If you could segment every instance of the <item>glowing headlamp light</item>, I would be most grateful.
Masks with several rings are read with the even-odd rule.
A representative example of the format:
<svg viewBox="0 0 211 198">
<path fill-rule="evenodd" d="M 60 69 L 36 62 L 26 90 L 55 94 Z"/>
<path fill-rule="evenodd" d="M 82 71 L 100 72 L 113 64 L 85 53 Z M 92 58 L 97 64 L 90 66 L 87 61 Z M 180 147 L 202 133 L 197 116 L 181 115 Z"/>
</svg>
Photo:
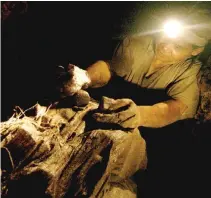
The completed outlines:
<svg viewBox="0 0 211 198">
<path fill-rule="evenodd" d="M 164 31 L 167 36 L 171 38 L 175 38 L 179 36 L 180 35 L 181 35 L 183 29 L 181 23 L 179 21 L 173 20 L 169 20 L 171 21 L 167 21 L 164 25 Z"/>
<path fill-rule="evenodd" d="M 205 46 L 207 42 L 207 40 L 196 35 L 194 32 L 190 31 L 191 27 L 189 26 L 186 27 L 182 25 L 179 21 L 175 20 L 168 20 L 164 25 L 164 26 L 163 30 L 167 37 L 168 36 L 170 38 L 175 38 L 179 37 L 183 38 L 186 42 L 199 46 Z M 185 33 L 184 35 L 184 31 L 185 29 Z"/>
</svg>

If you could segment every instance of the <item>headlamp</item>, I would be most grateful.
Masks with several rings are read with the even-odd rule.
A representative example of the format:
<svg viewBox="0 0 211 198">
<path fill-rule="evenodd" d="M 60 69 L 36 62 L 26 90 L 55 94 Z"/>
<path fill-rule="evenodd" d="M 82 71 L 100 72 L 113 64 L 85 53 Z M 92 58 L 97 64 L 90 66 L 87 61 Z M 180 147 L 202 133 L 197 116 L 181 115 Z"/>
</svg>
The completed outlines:
<svg viewBox="0 0 211 198">
<path fill-rule="evenodd" d="M 167 36 L 171 38 L 177 38 L 180 34 L 181 36 L 181 34 L 183 30 L 182 26 L 180 22 L 176 20 L 171 20 L 167 21 L 164 25 L 164 31 Z"/>
<path fill-rule="evenodd" d="M 206 45 L 207 41 L 206 39 L 202 38 L 195 34 L 192 30 L 194 26 L 193 27 L 189 26 L 186 27 L 182 25 L 183 24 L 176 20 L 168 20 L 164 25 L 163 30 L 166 36 L 170 38 L 174 39 L 179 37 L 183 39 L 187 42 L 198 46 L 202 46 Z M 197 27 L 195 28 L 200 28 L 198 27 Z"/>
</svg>

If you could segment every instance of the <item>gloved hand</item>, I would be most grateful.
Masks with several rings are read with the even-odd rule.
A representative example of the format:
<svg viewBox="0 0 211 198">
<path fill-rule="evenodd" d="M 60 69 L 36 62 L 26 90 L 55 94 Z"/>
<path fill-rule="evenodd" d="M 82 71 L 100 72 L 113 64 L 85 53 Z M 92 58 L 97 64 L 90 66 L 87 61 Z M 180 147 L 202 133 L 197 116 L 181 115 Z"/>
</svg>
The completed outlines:
<svg viewBox="0 0 211 198">
<path fill-rule="evenodd" d="M 119 99 L 115 100 L 104 96 L 99 106 L 99 109 L 100 113 L 96 113 L 92 116 L 97 120 L 95 121 L 106 123 L 114 123 L 119 125 L 124 128 L 135 128 L 140 126 L 140 113 L 137 106 L 132 100 L 128 99 Z"/>
<path fill-rule="evenodd" d="M 69 65 L 67 69 L 68 78 L 62 83 L 62 88 L 61 86 L 60 90 L 64 96 L 71 96 L 73 95 L 80 90 L 84 88 L 88 88 L 88 86 L 91 81 L 86 70 L 81 69 L 75 65 L 69 64 Z"/>
</svg>

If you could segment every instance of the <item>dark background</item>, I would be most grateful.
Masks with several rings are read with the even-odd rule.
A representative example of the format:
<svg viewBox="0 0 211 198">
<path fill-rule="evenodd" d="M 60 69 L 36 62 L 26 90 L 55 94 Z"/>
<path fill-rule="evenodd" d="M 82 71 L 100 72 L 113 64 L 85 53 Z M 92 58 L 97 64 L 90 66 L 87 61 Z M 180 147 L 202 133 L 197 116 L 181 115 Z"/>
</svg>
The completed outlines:
<svg viewBox="0 0 211 198">
<path fill-rule="evenodd" d="M 84 68 L 100 59 L 110 59 L 115 46 L 130 24 L 131 17 L 137 8 L 137 2 L 27 2 L 27 6 L 23 3 L 18 2 L 8 17 L 2 21 L 2 64 L 1 89 L 2 93 L 1 116 L 2 121 L 8 119 L 13 114 L 13 108 L 17 105 L 24 109 L 31 107 L 37 102 L 42 102 L 49 99 L 55 87 L 55 70 L 58 65 L 67 66 L 68 62 Z M 138 177 L 139 187 L 144 187 L 145 197 L 149 198 L 160 197 L 201 197 L 199 198 L 208 197 L 210 180 L 208 173 L 209 168 L 208 163 L 209 159 L 208 142 L 203 136 L 196 136 L 187 130 L 185 133 L 178 131 L 170 133 L 162 132 L 151 135 L 151 139 L 147 146 L 153 145 L 151 161 L 148 172 L 143 177 L 147 179 L 144 185 Z M 143 2 L 139 2 L 139 6 L 143 7 L 149 3 Z"/>
<path fill-rule="evenodd" d="M 85 68 L 96 61 L 101 59 L 105 60 L 111 58 L 114 49 L 116 45 L 122 37 L 129 32 L 139 28 L 151 23 L 153 24 L 153 20 L 148 17 L 149 13 L 155 12 L 160 8 L 171 6 L 175 7 L 182 4 L 189 4 L 198 6 L 201 3 L 181 2 L 117 2 L 112 2 L 14 2 L 9 4 L 10 14 L 6 17 L 2 17 L 1 31 L 2 47 L 1 62 L 2 76 L 1 80 L 2 86 L 2 121 L 7 119 L 13 114 L 13 108 L 17 105 L 25 109 L 33 105 L 37 102 L 42 102 L 50 99 L 55 87 L 55 71 L 57 66 L 61 65 L 65 67 L 70 63 L 80 66 L 81 68 Z M 150 20 L 150 23 L 144 22 L 148 20 Z M 3 6 L 7 2 L 2 2 Z M 211 3 L 206 4 L 211 7 Z M 211 54 L 211 46 L 209 51 Z"/>
<path fill-rule="evenodd" d="M 126 17 L 129 12 L 134 5 L 133 3 L 121 2 L 36 2 L 27 2 L 27 9 L 25 13 L 20 13 L 21 7 L 25 5 L 18 5 L 16 10 L 14 7 L 13 12 L 2 22 L 2 120 L 6 119 L 12 115 L 12 109 L 16 104 L 24 109 L 34 104 L 38 101 L 49 98 L 50 93 L 54 87 L 55 79 L 55 68 L 59 65 L 67 66 L 69 62 L 76 65 L 85 68 L 96 61 L 102 59 L 110 59 L 115 45 L 118 41 L 115 37 L 121 33 L 122 29 L 122 22 Z"/>
</svg>

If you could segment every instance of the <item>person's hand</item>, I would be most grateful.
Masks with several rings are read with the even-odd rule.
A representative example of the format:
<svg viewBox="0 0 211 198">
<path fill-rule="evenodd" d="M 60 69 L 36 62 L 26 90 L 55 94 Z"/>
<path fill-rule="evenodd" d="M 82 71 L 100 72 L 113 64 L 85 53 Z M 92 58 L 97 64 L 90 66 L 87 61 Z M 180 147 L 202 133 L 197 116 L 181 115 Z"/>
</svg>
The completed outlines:
<svg viewBox="0 0 211 198">
<path fill-rule="evenodd" d="M 114 123 L 119 125 L 124 128 L 135 128 L 140 126 L 140 114 L 139 110 L 137 106 L 132 100 L 128 99 L 119 99 L 115 100 L 107 97 L 103 97 L 102 101 L 99 106 L 99 109 L 100 113 L 96 113 L 92 116 L 94 117 L 96 121 L 106 123 Z"/>
<path fill-rule="evenodd" d="M 81 69 L 75 65 L 69 64 L 68 69 L 67 67 L 67 72 L 68 76 L 66 80 L 62 83 L 62 86 L 60 90 L 64 96 L 71 96 L 78 92 L 79 90 L 87 88 L 91 81 L 86 70 Z"/>
</svg>

